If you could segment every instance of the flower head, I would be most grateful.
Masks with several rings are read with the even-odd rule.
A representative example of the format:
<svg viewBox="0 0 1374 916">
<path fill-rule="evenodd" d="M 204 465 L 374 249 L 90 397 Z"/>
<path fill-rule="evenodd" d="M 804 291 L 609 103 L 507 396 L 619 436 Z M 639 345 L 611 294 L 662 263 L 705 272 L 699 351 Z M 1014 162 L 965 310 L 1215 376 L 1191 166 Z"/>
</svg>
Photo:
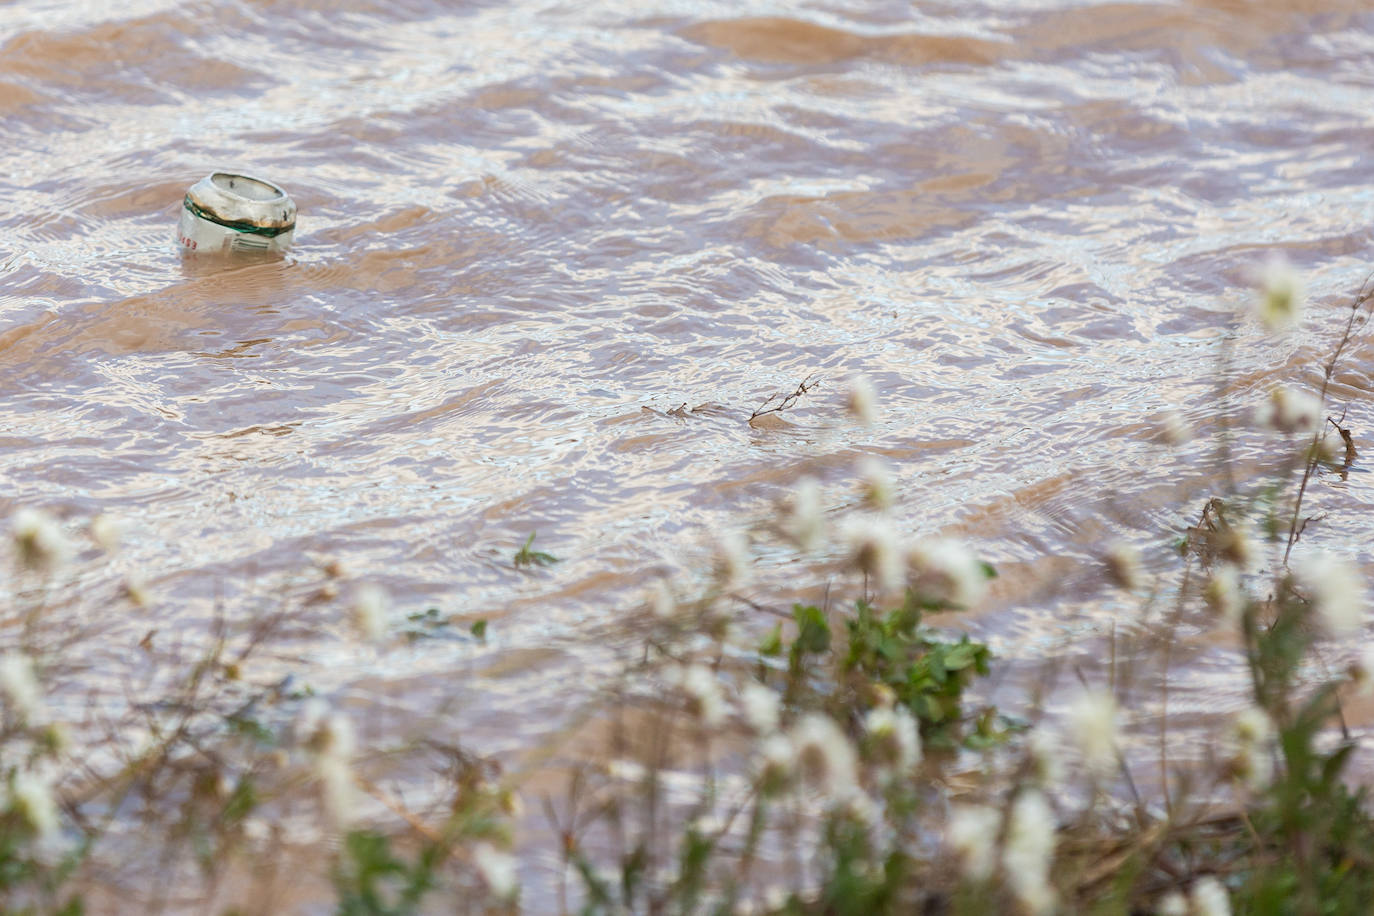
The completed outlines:
<svg viewBox="0 0 1374 916">
<path fill-rule="evenodd" d="M 353 820 L 355 813 L 355 788 L 351 765 L 355 747 L 355 738 L 351 722 L 342 712 L 331 710 L 326 702 L 318 698 L 312 698 L 303 705 L 294 727 L 296 741 L 309 752 L 320 787 L 322 807 L 335 829 L 343 829 Z"/>
<path fill-rule="evenodd" d="M 137 572 L 131 572 L 122 583 L 122 590 L 124 595 L 134 607 L 142 609 L 148 607 L 152 602 L 153 596 L 145 578 Z"/>
<path fill-rule="evenodd" d="M 897 590 L 902 586 L 904 577 L 896 530 L 886 519 L 870 516 L 850 518 L 844 528 L 844 538 L 849 550 L 850 560 L 857 568 L 874 580 L 880 590 L 887 592 Z"/>
<path fill-rule="evenodd" d="M 9 652 L 0 657 L 0 691 L 15 714 L 19 719 L 30 720 L 36 718 L 40 711 L 43 703 L 42 692 L 36 677 L 32 660 L 28 655 L 18 652 Z"/>
<path fill-rule="evenodd" d="M 1296 583 L 1310 599 L 1313 608 L 1327 632 L 1334 636 L 1348 635 L 1358 630 L 1363 621 L 1366 598 L 1363 578 L 1354 565 L 1343 558 L 1325 552 L 1313 552 L 1299 558 L 1293 565 Z"/>
<path fill-rule="evenodd" d="M 1117 724 L 1118 708 L 1114 697 L 1107 691 L 1086 691 L 1072 703 L 1067 712 L 1067 722 L 1069 735 L 1080 752 L 1086 771 L 1098 778 L 1107 775 L 1116 764 L 1118 735 Z"/>
<path fill-rule="evenodd" d="M 1104 556 L 1104 561 L 1111 580 L 1120 587 L 1128 591 L 1133 591 L 1141 587 L 1143 580 L 1140 553 L 1133 545 L 1119 541 L 1109 546 Z"/>
<path fill-rule="evenodd" d="M 925 540 L 912 545 L 907 554 L 907 561 L 912 573 L 914 587 L 928 597 L 959 607 L 968 608 L 977 604 L 986 592 L 989 572 L 967 545 L 958 540 L 942 538 Z"/>
<path fill-rule="evenodd" d="M 1055 893 L 1049 881 L 1049 868 L 1053 858 L 1055 843 L 1055 819 L 1046 798 L 1039 790 L 1029 789 L 1021 792 L 1013 804 L 1009 820 L 1003 862 L 1008 881 L 1016 897 L 1029 912 L 1039 914 L 1050 912 L 1055 904 Z"/>
<path fill-rule="evenodd" d="M 741 691 L 740 704 L 746 721 L 751 729 L 758 735 L 768 735 L 777 731 L 779 723 L 779 697 L 773 690 L 761 684 L 750 682 Z"/>
<path fill-rule="evenodd" d="M 1301 279 L 1286 260 L 1279 255 L 1269 260 L 1260 277 L 1260 293 L 1256 306 L 1256 314 L 1263 326 L 1273 334 L 1289 330 L 1300 323 L 1305 296 Z"/>
<path fill-rule="evenodd" d="M 350 758 L 355 749 L 355 738 L 351 722 L 342 712 L 331 710 L 327 702 L 317 697 L 306 701 L 303 705 L 295 723 L 294 732 L 298 744 L 315 755 L 337 757 L 345 759 Z"/>
<path fill-rule="evenodd" d="M 1064 765 L 1061 752 L 1062 740 L 1060 735 L 1042 725 L 1032 730 L 1027 739 L 1027 748 L 1034 778 L 1039 786 L 1047 788 L 1059 786 L 1064 778 Z"/>
<path fill-rule="evenodd" d="M 965 877 L 973 881 L 983 881 L 990 877 L 995 866 L 995 853 L 1002 822 L 1001 813 L 993 808 L 977 805 L 959 805 L 951 808 L 945 834 L 946 840 L 960 859 Z"/>
<path fill-rule="evenodd" d="M 676 598 L 671 587 L 665 579 L 657 579 L 651 589 L 647 603 L 654 617 L 665 621 L 675 616 L 677 609 Z"/>
<path fill-rule="evenodd" d="M 488 843 L 483 842 L 476 845 L 472 851 L 473 862 L 490 892 L 495 896 L 503 899 L 513 896 L 517 888 L 517 874 L 516 859 L 508 853 L 496 849 Z"/>
<path fill-rule="evenodd" d="M 14 541 L 19 553 L 20 560 L 25 568 L 42 573 L 50 573 L 63 565 L 72 553 L 72 548 L 56 519 L 46 512 L 25 507 L 15 512 L 11 522 Z"/>
<path fill-rule="evenodd" d="M 790 500 L 790 505 L 782 523 L 783 533 L 799 548 L 807 551 L 816 549 L 824 538 L 824 520 L 820 484 L 814 477 L 806 476 L 798 481 Z"/>
<path fill-rule="evenodd" d="M 1273 754 L 1276 740 L 1276 731 L 1273 721 L 1265 711 L 1257 707 L 1249 707 L 1238 714 L 1232 724 L 1230 740 L 1232 753 L 1229 763 L 1231 772 L 1255 790 L 1262 789 L 1272 781 L 1274 766 Z"/>
<path fill-rule="evenodd" d="M 51 780 L 47 775 L 29 770 L 21 770 L 15 773 L 11 786 L 11 806 L 20 813 L 38 836 L 45 839 L 56 835 L 60 826 L 58 808 L 53 796 Z"/>
<path fill-rule="evenodd" d="M 372 642 L 380 642 L 385 637 L 387 622 L 387 614 L 390 603 L 389 596 L 385 588 L 375 583 L 368 582 L 359 586 L 354 596 L 351 612 L 353 623 L 363 637 Z"/>
<path fill-rule="evenodd" d="M 920 761 L 922 753 L 916 721 L 904 706 L 876 707 L 869 711 L 864 719 L 868 737 L 869 757 L 879 766 L 896 776 L 905 772 Z"/>
<path fill-rule="evenodd" d="M 679 688 L 686 697 L 690 711 L 708 727 L 718 725 L 724 720 L 727 707 L 718 679 L 712 670 L 702 665 L 694 664 L 687 666 L 676 666 L 665 671 L 665 679 L 671 684 Z"/>
<path fill-rule="evenodd" d="M 797 749 L 789 737 L 776 733 L 765 737 L 759 742 L 757 766 L 761 786 L 765 795 L 774 795 L 791 785 L 798 764 Z"/>
<path fill-rule="evenodd" d="M 1216 568 L 1204 589 L 1203 596 L 1209 608 L 1227 622 L 1233 624 L 1238 623 L 1245 608 L 1245 599 L 1240 583 L 1239 572 L 1234 565 L 1227 563 Z"/>
<path fill-rule="evenodd" d="M 715 563 L 716 575 L 723 588 L 729 589 L 741 587 L 747 584 L 752 575 L 752 561 L 746 536 L 738 530 L 722 533 L 717 541 Z"/>
<path fill-rule="evenodd" d="M 1273 721 L 1268 714 L 1258 707 L 1249 707 L 1237 715 L 1233 725 L 1234 734 L 1239 741 L 1248 744 L 1263 744 L 1273 741 L 1275 730 Z"/>
<path fill-rule="evenodd" d="M 621 758 L 609 761 L 606 765 L 606 773 L 611 779 L 634 783 L 642 782 L 648 774 L 647 768 L 639 762 Z"/>
<path fill-rule="evenodd" d="M 886 510 L 892 506 L 894 492 L 891 471 L 887 464 L 879 458 L 868 456 L 860 461 L 857 468 L 862 482 L 864 499 L 872 507 L 879 510 Z"/>
<path fill-rule="evenodd" d="M 1159 420 L 1159 437 L 1165 444 L 1176 447 L 1190 442 L 1194 435 L 1194 431 L 1186 418 L 1180 411 L 1171 410 L 1164 413 Z"/>
<path fill-rule="evenodd" d="M 872 383 L 863 375 L 858 375 L 850 378 L 847 405 L 849 412 L 865 425 L 871 425 L 877 420 L 877 397 Z"/>
<path fill-rule="evenodd" d="M 1193 916 L 1230 916 L 1231 912 L 1229 894 L 1219 880 L 1211 876 L 1206 876 L 1197 881 L 1193 886 L 1190 894 Z"/>
<path fill-rule="evenodd" d="M 1189 905 L 1187 899 L 1177 891 L 1171 891 L 1160 898 L 1156 906 L 1157 916 L 1189 916 Z"/>
<path fill-rule="evenodd" d="M 1360 696 L 1368 696 L 1374 693 L 1374 644 L 1367 644 L 1363 646 L 1357 659 L 1351 665 L 1351 678 Z"/>
<path fill-rule="evenodd" d="M 323 809 L 331 822 L 337 829 L 345 829 L 356 817 L 356 794 L 350 762 L 342 757 L 319 757 L 315 764 L 316 775 L 320 782 Z"/>
<path fill-rule="evenodd" d="M 806 784 L 835 799 L 846 797 L 856 787 L 857 756 L 854 748 L 845 734 L 830 717 L 817 713 L 810 713 L 800 719 L 792 729 L 789 736 L 796 752 L 797 770 Z"/>
<path fill-rule="evenodd" d="M 1259 553 L 1253 527 L 1249 521 L 1244 519 L 1222 525 L 1213 535 L 1213 545 L 1217 553 L 1226 561 L 1241 570 L 1250 568 L 1255 561 Z"/>
<path fill-rule="evenodd" d="M 99 547 L 108 552 L 114 551 L 122 542 L 127 526 L 124 521 L 108 513 L 101 513 L 92 519 L 89 526 L 91 538 Z"/>
<path fill-rule="evenodd" d="M 1308 392 L 1277 385 L 1270 393 L 1269 399 L 1256 410 L 1255 418 L 1258 425 L 1285 433 L 1306 433 L 1314 431 L 1322 419 L 1323 405 L 1320 398 Z"/>
</svg>

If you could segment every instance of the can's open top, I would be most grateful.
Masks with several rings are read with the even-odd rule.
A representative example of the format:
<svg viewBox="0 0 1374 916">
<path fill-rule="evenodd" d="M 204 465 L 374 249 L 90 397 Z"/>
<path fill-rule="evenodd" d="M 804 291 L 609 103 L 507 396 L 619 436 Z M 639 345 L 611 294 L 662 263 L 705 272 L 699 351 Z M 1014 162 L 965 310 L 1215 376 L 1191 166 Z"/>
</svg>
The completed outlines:
<svg viewBox="0 0 1374 916">
<path fill-rule="evenodd" d="M 269 201 L 278 200 L 286 197 L 285 193 L 277 186 L 268 182 L 248 176 L 219 172 L 210 175 L 210 180 L 215 186 L 231 195 L 254 201 Z"/>
<path fill-rule="evenodd" d="M 198 182 L 186 193 L 185 206 L 196 216 L 239 231 L 265 235 L 274 235 L 287 232 L 294 228 L 296 217 L 296 205 L 280 186 L 268 181 L 236 173 L 215 172 Z"/>
</svg>

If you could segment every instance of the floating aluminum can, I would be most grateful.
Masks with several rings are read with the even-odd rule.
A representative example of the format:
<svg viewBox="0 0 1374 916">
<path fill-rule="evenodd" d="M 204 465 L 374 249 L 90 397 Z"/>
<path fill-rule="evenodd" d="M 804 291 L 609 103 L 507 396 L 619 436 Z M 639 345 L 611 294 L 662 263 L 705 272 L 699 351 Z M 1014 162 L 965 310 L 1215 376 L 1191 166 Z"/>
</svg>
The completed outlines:
<svg viewBox="0 0 1374 916">
<path fill-rule="evenodd" d="M 193 185 L 184 198 L 178 226 L 177 241 L 184 250 L 199 253 L 255 252 L 278 253 L 286 251 L 293 242 L 297 208 L 291 198 L 277 185 L 263 179 L 227 172 L 215 172 Z"/>
</svg>

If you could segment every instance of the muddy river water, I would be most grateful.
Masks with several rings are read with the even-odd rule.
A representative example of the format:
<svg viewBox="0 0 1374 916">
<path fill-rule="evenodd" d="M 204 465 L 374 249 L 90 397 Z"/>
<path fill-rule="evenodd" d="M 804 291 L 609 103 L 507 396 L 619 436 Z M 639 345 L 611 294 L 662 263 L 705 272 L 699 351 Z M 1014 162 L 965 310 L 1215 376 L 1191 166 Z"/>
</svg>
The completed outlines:
<svg viewBox="0 0 1374 916">
<path fill-rule="evenodd" d="M 853 461 L 872 454 L 890 463 L 903 530 L 964 537 L 1002 571 L 988 604 L 967 621 L 1011 666 L 1101 655 L 1104 634 L 1139 609 L 1097 573 L 1106 541 L 1136 542 L 1155 566 L 1219 480 L 1209 433 L 1221 408 L 1243 413 L 1276 381 L 1311 384 L 1374 254 L 1374 12 L 1361 0 L 975 0 L 971 2 L 635 0 L 627 3 L 244 0 L 11 1 L 0 10 L 0 513 L 38 505 L 77 526 L 103 511 L 128 521 L 115 572 L 144 577 L 152 608 L 128 610 L 95 560 L 71 599 L 106 624 L 83 684 L 112 694 L 152 615 L 162 635 L 197 629 L 218 602 L 232 614 L 307 595 L 319 557 L 337 558 L 352 583 L 379 582 L 391 593 L 393 630 L 429 607 L 490 626 L 485 642 L 455 632 L 376 650 L 351 640 L 346 622 L 300 649 L 296 675 L 331 697 L 384 698 L 402 711 L 460 691 L 449 721 L 474 748 L 514 760 L 558 735 L 631 632 L 617 626 L 663 573 L 687 592 L 706 573 L 714 534 L 759 524 L 803 472 L 821 477 L 832 514 L 858 501 Z M 217 262 L 179 256 L 172 239 L 183 192 L 215 168 L 237 168 L 278 181 L 300 205 L 296 248 L 283 260 Z M 1314 539 L 1370 560 L 1374 493 L 1360 467 L 1313 483 Z M 1278 251 L 1305 277 L 1311 302 L 1303 329 L 1279 340 L 1235 314 L 1250 300 L 1254 271 Z M 1239 704 L 1235 657 L 1202 639 L 1172 671 L 1177 710 Z M 1331 400 L 1357 432 L 1373 429 L 1374 344 L 1361 337 L 1338 374 Z M 761 542 L 757 590 L 803 578 L 808 560 Z M 750 427 L 751 410 L 811 375 L 822 381 L 777 423 Z M 862 373 L 878 390 L 879 418 L 866 427 L 845 413 L 845 378 Z M 1172 408 L 1202 433 L 1177 449 L 1160 444 L 1157 419 Z M 532 532 L 557 565 L 516 570 L 510 558 Z M 1237 461 L 1264 468 L 1266 439 L 1241 439 Z M 1232 354 L 1226 406 L 1218 402 L 1217 368 L 1224 338 Z"/>
</svg>

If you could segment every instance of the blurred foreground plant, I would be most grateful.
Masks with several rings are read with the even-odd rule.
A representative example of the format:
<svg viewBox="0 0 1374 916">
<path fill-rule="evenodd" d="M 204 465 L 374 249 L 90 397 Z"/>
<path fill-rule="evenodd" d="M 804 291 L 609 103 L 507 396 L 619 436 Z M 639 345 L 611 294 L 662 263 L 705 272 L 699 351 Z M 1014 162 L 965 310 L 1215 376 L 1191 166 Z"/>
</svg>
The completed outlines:
<svg viewBox="0 0 1374 916">
<path fill-rule="evenodd" d="M 1305 529 L 1304 500 L 1316 475 L 1349 471 L 1356 449 L 1343 419 L 1325 420 L 1323 405 L 1336 364 L 1367 317 L 1369 283 L 1356 297 L 1317 393 L 1278 388 L 1253 416 L 1269 433 L 1276 466 L 1257 482 L 1235 480 L 1232 417 L 1222 417 L 1220 453 L 1232 489 L 1208 502 L 1201 521 L 1186 535 L 1174 610 L 1130 638 L 1136 682 L 1167 684 L 1168 659 L 1182 623 L 1205 606 L 1215 626 L 1232 629 L 1247 665 L 1252 706 L 1213 722 L 1209 762 L 1184 766 L 1168 761 L 1167 689 L 1159 721 L 1137 720 L 1127 680 L 1081 691 L 1057 719 L 1027 731 L 991 709 L 967 710 L 966 690 L 995 663 L 985 645 L 926 627 L 923 615 L 977 604 L 991 571 L 960 545 L 938 541 L 905 546 L 886 518 L 853 512 L 842 527 L 842 553 L 863 597 L 848 612 L 799 603 L 786 614 L 739 591 L 750 579 L 744 540 L 729 543 L 715 590 L 692 604 L 656 595 L 639 685 L 623 688 L 609 766 L 599 776 L 576 775 L 563 810 L 547 805 L 585 913 L 1059 913 L 1365 913 L 1374 897 L 1374 828 L 1364 787 L 1352 787 L 1345 772 L 1357 745 L 1342 720 L 1341 696 L 1374 687 L 1374 652 L 1343 674 L 1320 676 L 1324 646 L 1362 631 L 1368 600 L 1355 564 L 1314 548 L 1295 548 Z M 826 526 L 818 485 L 805 479 L 770 529 L 805 552 L 819 549 Z M 1299 324 L 1302 284 L 1274 265 L 1256 311 L 1264 327 L 1278 333 Z M 1145 795 L 1122 747 L 1124 733 L 1159 728 L 1159 797 Z M 1131 592 L 1155 594 L 1138 551 L 1119 543 L 1105 553 L 1110 580 Z M 739 606 L 780 619 L 753 649 L 739 645 L 729 609 Z M 860 379 L 849 403 L 866 423 L 875 416 L 873 387 Z M 863 469 L 869 493 L 891 487 L 880 469 Z M 1164 441 L 1184 443 L 1192 434 L 1175 415 Z M 1326 437 L 1339 431 L 1345 462 L 1338 466 Z"/>
</svg>

